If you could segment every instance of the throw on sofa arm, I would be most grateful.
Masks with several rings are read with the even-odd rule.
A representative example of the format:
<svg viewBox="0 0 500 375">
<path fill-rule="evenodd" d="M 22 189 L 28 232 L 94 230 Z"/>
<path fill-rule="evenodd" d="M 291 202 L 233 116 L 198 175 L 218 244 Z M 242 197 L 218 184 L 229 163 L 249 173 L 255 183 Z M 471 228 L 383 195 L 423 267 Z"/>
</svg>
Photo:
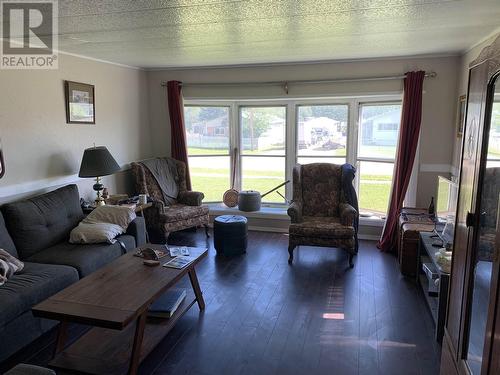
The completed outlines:
<svg viewBox="0 0 500 375">
<path fill-rule="evenodd" d="M 181 191 L 178 195 L 177 200 L 179 203 L 184 204 L 190 206 L 201 206 L 203 198 L 204 198 L 204 193 L 200 192 L 192 191 Z"/>
<path fill-rule="evenodd" d="M 300 202 L 296 201 L 289 206 L 287 213 L 290 217 L 292 223 L 298 223 L 302 222 L 302 205 Z"/>
<path fill-rule="evenodd" d="M 143 217 L 138 216 L 130 223 L 127 229 L 126 234 L 132 235 L 135 239 L 137 248 L 139 246 L 145 245 L 146 241 L 146 232 L 145 221 Z"/>
<path fill-rule="evenodd" d="M 340 215 L 340 219 L 342 224 L 348 226 L 352 226 L 354 225 L 354 221 L 357 215 L 357 211 L 350 205 L 346 203 L 340 203 L 339 207 Z"/>
</svg>

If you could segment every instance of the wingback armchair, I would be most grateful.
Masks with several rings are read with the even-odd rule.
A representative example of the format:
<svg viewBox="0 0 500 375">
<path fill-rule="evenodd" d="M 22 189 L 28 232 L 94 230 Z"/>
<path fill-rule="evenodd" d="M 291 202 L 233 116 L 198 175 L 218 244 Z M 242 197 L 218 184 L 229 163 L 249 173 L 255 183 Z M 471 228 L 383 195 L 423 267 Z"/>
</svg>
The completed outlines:
<svg viewBox="0 0 500 375">
<path fill-rule="evenodd" d="M 293 172 L 293 200 L 288 210 L 291 221 L 289 228 L 289 263 L 293 262 L 293 252 L 296 246 L 303 245 L 340 248 L 346 250 L 349 255 L 349 267 L 353 267 L 353 258 L 356 253 L 356 239 L 355 222 L 357 222 L 358 214 L 357 210 L 347 203 L 343 189 L 342 172 L 342 166 L 326 163 L 313 163 L 305 165 L 295 165 Z M 352 179 L 348 183 L 352 184 Z"/>
<path fill-rule="evenodd" d="M 149 169 L 142 162 L 137 162 L 131 163 L 132 172 L 135 178 L 136 194 L 146 194 L 153 199 L 153 206 L 145 210 L 144 213 L 146 224 L 152 242 L 165 243 L 172 232 L 194 227 L 204 226 L 208 238 L 209 208 L 201 205 L 205 194 L 200 192 L 188 191 L 186 187 L 186 167 L 185 163 L 175 160 L 175 164 L 177 169 L 177 176 L 178 196 L 170 202 L 166 202 L 159 183 Z"/>
</svg>

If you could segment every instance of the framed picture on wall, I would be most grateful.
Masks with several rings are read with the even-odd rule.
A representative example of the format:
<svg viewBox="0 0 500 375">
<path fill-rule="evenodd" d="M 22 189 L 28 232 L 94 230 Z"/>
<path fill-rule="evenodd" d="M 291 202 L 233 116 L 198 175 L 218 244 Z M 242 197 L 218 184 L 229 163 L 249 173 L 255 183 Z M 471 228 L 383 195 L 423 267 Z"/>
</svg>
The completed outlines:
<svg viewBox="0 0 500 375">
<path fill-rule="evenodd" d="M 0 140 L 0 178 L 2 178 L 4 176 L 5 172 L 5 166 L 4 162 L 2 146 L 1 142 L 1 138 Z"/>
<path fill-rule="evenodd" d="M 461 137 L 463 134 L 464 127 L 465 123 L 465 113 L 466 99 L 466 95 L 461 95 L 459 98 L 457 118 L 457 137 Z"/>
<path fill-rule="evenodd" d="M 65 81 L 66 118 L 66 122 L 69 124 L 95 124 L 95 90 L 93 85 L 70 81 Z"/>
</svg>

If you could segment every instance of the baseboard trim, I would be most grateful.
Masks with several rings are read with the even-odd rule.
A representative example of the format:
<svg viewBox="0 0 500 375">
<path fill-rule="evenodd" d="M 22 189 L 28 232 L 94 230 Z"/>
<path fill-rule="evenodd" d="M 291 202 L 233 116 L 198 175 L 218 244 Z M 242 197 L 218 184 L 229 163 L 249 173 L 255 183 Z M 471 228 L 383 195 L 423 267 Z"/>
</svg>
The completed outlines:
<svg viewBox="0 0 500 375">
<path fill-rule="evenodd" d="M 376 235 L 360 234 L 358 236 L 359 239 L 364 240 L 369 240 L 376 241 L 380 240 L 380 236 Z"/>
<path fill-rule="evenodd" d="M 271 227 L 267 227 L 257 226 L 250 225 L 249 227 L 248 225 L 248 230 L 252 231 L 267 232 L 282 233 L 287 234 L 288 232 L 288 228 Z M 381 238 L 377 235 L 363 234 L 359 234 L 358 237 L 360 240 L 364 240 L 377 241 Z M 209 223 L 209 227 L 213 229 L 213 225 Z"/>
<path fill-rule="evenodd" d="M 284 233 L 288 233 L 288 228 L 270 227 L 268 227 L 256 226 L 251 225 L 247 228 L 252 231 L 269 232 Z"/>
</svg>

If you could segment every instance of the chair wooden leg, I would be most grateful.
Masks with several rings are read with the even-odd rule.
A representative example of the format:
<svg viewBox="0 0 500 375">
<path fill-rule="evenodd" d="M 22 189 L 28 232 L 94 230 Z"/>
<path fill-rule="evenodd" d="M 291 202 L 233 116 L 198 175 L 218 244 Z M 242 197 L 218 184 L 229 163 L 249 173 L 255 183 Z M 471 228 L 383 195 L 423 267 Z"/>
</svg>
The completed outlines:
<svg viewBox="0 0 500 375">
<path fill-rule="evenodd" d="M 290 244 L 288 248 L 289 256 L 288 262 L 290 265 L 293 261 L 293 253 L 295 246 Z"/>
<path fill-rule="evenodd" d="M 205 232 L 207 238 L 208 238 L 210 237 L 209 232 L 209 228 L 208 224 L 204 224 Z"/>
</svg>

